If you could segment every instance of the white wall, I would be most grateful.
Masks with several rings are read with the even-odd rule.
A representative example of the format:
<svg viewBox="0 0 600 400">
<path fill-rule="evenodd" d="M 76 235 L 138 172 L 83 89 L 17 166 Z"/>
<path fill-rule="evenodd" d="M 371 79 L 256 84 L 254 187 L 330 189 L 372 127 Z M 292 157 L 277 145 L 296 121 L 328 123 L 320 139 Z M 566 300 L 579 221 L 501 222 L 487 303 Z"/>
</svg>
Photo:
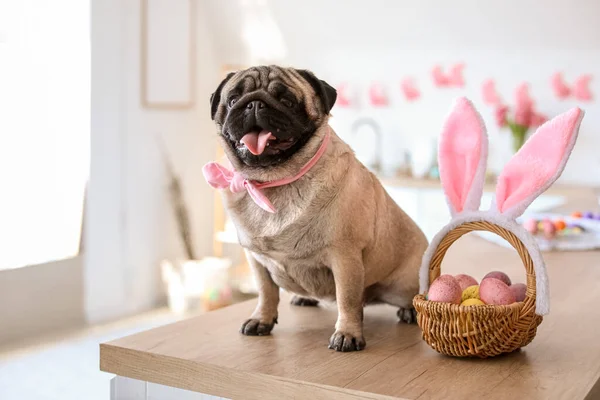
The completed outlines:
<svg viewBox="0 0 600 400">
<path fill-rule="evenodd" d="M 522 81 L 528 81 L 540 111 L 550 116 L 574 106 L 577 102 L 557 100 L 551 93 L 549 79 L 556 70 L 563 70 L 569 82 L 581 74 L 600 70 L 600 1 L 580 0 L 576 2 L 520 0 L 485 2 L 474 0 L 459 0 L 448 2 L 430 0 L 420 1 L 307 0 L 300 2 L 280 2 L 270 0 L 268 4 L 283 35 L 288 52 L 285 64 L 310 68 L 334 85 L 346 80 L 365 93 L 370 82 L 379 81 L 388 86 L 393 106 L 386 110 L 363 109 L 359 111 L 335 108 L 332 123 L 341 135 L 353 144 L 361 157 L 370 158 L 371 143 L 356 140 L 349 135 L 351 123 L 360 116 L 375 116 L 385 132 L 384 163 L 389 168 L 400 161 L 398 156 L 404 148 L 415 146 L 416 140 L 428 140 L 436 136 L 453 98 L 460 95 L 467 95 L 480 107 L 490 131 L 491 151 L 491 168 L 498 170 L 510 155 L 509 135 L 500 134 L 494 125 L 491 111 L 482 105 L 480 90 L 481 81 L 493 77 L 504 97 L 511 103 L 515 86 Z M 563 181 L 600 185 L 600 175 L 587 173 L 590 168 L 599 169 L 600 159 L 596 150 L 600 145 L 600 102 L 578 104 L 587 111 L 579 142 L 563 176 Z M 248 56 L 240 38 L 242 23 L 239 2 L 210 0 L 209 5 L 214 16 L 211 20 L 213 28 L 220 33 L 215 38 L 222 62 L 236 63 Z M 465 76 L 467 85 L 464 89 L 435 89 L 431 83 L 430 70 L 435 64 L 448 65 L 455 62 L 466 62 Z M 399 87 L 400 81 L 406 75 L 414 76 L 422 93 L 422 99 L 414 104 L 407 103 L 402 97 Z M 600 99 L 600 75 L 591 82 L 593 91 Z"/>
<path fill-rule="evenodd" d="M 92 111 L 91 172 L 86 241 L 85 292 L 86 314 L 90 322 L 97 322 L 151 308 L 162 296 L 158 262 L 165 257 L 178 258 L 184 255 L 177 234 L 168 196 L 166 175 L 154 135 L 162 134 L 176 170 L 182 176 L 186 199 L 190 208 L 196 251 L 201 256 L 209 254 L 211 249 L 213 192 L 201 178 L 201 166 L 211 159 L 216 150 L 215 131 L 209 113 L 208 98 L 218 83 L 219 64 L 213 53 L 211 32 L 207 26 L 208 17 L 201 1 L 197 3 L 197 97 L 194 109 L 181 111 L 147 110 L 140 106 L 140 0 L 93 0 L 92 5 Z"/>
<path fill-rule="evenodd" d="M 125 189 L 127 228 L 125 269 L 131 272 L 132 294 L 136 303 L 145 308 L 152 306 L 160 293 L 161 284 L 158 266 L 162 258 L 179 258 L 184 256 L 177 232 L 169 197 L 167 177 L 154 134 L 162 135 L 177 173 L 181 175 L 183 188 L 189 208 L 196 252 L 201 256 L 209 255 L 212 249 L 213 190 L 204 182 L 201 172 L 202 166 L 216 154 L 216 130 L 210 118 L 209 97 L 218 83 L 219 65 L 213 54 L 212 33 L 207 27 L 208 16 L 201 2 L 197 2 L 197 65 L 196 76 L 198 82 L 196 104 L 191 111 L 175 111 L 147 110 L 140 107 L 139 94 L 139 55 L 137 51 L 130 51 L 125 55 L 126 75 L 126 107 L 128 111 L 125 126 L 126 138 Z M 139 1 L 127 1 L 126 18 L 125 46 L 129 49 L 137 49 L 139 42 Z"/>
<path fill-rule="evenodd" d="M 431 148 L 452 102 L 456 96 L 465 95 L 472 99 L 484 117 L 488 128 L 490 140 L 490 167 L 498 172 L 511 155 L 510 134 L 508 130 L 500 130 L 494 122 L 493 109 L 485 105 L 481 98 L 481 82 L 490 77 L 497 79 L 497 87 L 509 104 L 514 104 L 513 96 L 514 88 L 524 80 L 528 81 L 539 110 L 547 116 L 557 115 L 578 104 L 587 112 L 574 153 L 561 179 L 565 183 L 600 184 L 600 175 L 588 174 L 589 168 L 600 169 L 600 157 L 595 149 L 600 148 L 600 107 L 599 103 L 579 103 L 575 101 L 561 101 L 554 98 L 549 83 L 549 78 L 559 64 L 566 75 L 572 77 L 590 71 L 596 66 L 600 66 L 600 52 L 557 49 L 551 52 L 531 49 L 517 49 L 510 55 L 502 54 L 489 50 L 468 51 L 460 52 L 464 56 L 458 56 L 456 52 L 445 50 L 423 53 L 417 50 L 379 56 L 386 61 L 371 76 L 384 82 L 390 89 L 393 107 L 381 110 L 368 107 L 358 112 L 347 109 L 335 109 L 332 123 L 345 139 L 354 145 L 360 155 L 360 148 L 370 148 L 349 134 L 352 123 L 359 116 L 374 116 L 380 122 L 384 132 L 383 161 L 388 168 L 401 161 L 399 154 L 403 148 L 422 148 L 424 144 Z M 466 62 L 466 87 L 461 89 L 440 89 L 433 87 L 428 70 L 438 61 L 447 66 L 457 59 Z M 398 87 L 401 75 L 413 72 L 422 92 L 422 100 L 409 104 L 403 99 Z M 364 87 L 371 82 L 360 71 L 367 71 L 372 67 L 371 56 L 353 61 L 354 68 L 343 77 Z M 343 71 L 345 62 L 333 52 L 324 58 L 324 73 L 336 76 L 334 70 Z M 593 84 L 594 90 L 600 94 L 600 80 Z M 580 60 L 575 64 L 569 60 Z"/>
</svg>

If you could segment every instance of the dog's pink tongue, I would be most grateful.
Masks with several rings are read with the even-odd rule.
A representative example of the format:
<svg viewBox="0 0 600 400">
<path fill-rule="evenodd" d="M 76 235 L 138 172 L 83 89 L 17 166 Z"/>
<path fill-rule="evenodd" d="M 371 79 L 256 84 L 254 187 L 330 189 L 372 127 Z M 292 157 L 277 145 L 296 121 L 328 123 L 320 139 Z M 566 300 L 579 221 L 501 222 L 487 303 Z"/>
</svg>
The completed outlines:
<svg viewBox="0 0 600 400">
<path fill-rule="evenodd" d="M 273 137 L 271 132 L 264 130 L 260 131 L 262 132 L 256 133 L 248 133 L 242 137 L 241 141 L 248 149 L 251 153 L 255 155 L 259 155 L 263 153 L 268 141 Z"/>
</svg>

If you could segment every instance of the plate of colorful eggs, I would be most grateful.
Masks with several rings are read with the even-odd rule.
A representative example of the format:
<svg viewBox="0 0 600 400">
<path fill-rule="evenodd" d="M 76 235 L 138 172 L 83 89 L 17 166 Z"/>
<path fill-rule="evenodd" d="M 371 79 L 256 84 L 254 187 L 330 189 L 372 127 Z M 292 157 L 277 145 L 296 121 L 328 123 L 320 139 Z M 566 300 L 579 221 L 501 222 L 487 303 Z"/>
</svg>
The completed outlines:
<svg viewBox="0 0 600 400">
<path fill-rule="evenodd" d="M 541 251 L 582 251 L 600 249 L 600 212 L 588 212 L 574 212 L 569 215 L 546 213 L 531 213 L 518 219 L 517 221 L 535 238 Z M 505 247 L 511 247 L 508 243 L 498 236 L 490 232 L 484 231 L 474 233 L 489 241 Z"/>
<path fill-rule="evenodd" d="M 508 305 L 525 300 L 527 286 L 522 283 L 512 283 L 511 279 L 504 273 L 500 271 L 493 271 L 484 276 L 479 284 L 475 278 L 465 274 L 461 274 L 453 276 L 449 274 L 441 275 L 434 281 L 431 284 L 426 297 L 429 301 L 449 303 L 464 306 L 499 305 Z"/>
<path fill-rule="evenodd" d="M 553 240 L 557 238 L 577 238 L 587 233 L 586 224 L 589 228 L 590 223 L 596 225 L 600 220 L 600 214 L 595 214 L 591 212 L 584 213 L 576 212 L 569 217 L 559 216 L 552 216 L 548 215 L 540 217 L 529 217 L 522 222 L 523 227 L 531 234 L 535 236 L 539 235 L 548 240 Z"/>
</svg>

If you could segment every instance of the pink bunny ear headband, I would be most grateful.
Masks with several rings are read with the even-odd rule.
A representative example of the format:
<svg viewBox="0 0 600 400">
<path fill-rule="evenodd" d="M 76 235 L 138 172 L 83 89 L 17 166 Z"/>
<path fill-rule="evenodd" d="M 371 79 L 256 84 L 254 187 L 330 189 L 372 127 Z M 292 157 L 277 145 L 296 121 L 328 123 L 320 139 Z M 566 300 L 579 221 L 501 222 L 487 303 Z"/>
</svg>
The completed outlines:
<svg viewBox="0 0 600 400">
<path fill-rule="evenodd" d="M 536 131 L 506 165 L 498 178 L 495 197 L 490 210 L 484 211 L 479 210 L 484 185 L 487 160 L 488 144 L 486 129 L 483 121 L 471 102 L 465 98 L 459 98 L 455 103 L 445 123 L 441 134 L 438 157 L 441 181 L 452 217 L 451 221 L 434 237 L 424 255 L 420 271 L 420 293 L 424 294 L 429 289 L 429 276 L 428 271 L 432 256 L 443 238 L 453 229 L 467 222 L 485 221 L 493 223 L 510 231 L 518 237 L 528 250 L 533 261 L 536 278 L 536 314 L 545 316 L 549 311 L 549 294 L 547 273 L 543 259 L 536 241 L 516 220 L 537 197 L 541 194 L 561 175 L 576 141 L 584 113 L 580 108 L 575 108 L 552 119 L 541 126 Z"/>
</svg>

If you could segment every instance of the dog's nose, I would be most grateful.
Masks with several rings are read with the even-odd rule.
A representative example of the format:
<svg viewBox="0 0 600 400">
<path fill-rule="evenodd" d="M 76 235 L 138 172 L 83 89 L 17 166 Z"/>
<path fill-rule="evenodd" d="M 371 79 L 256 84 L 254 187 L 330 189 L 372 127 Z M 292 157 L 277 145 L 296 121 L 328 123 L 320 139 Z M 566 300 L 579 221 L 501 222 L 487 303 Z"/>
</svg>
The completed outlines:
<svg viewBox="0 0 600 400">
<path fill-rule="evenodd" d="M 250 110 L 253 109 L 261 109 L 265 107 L 265 103 L 262 101 L 258 100 L 254 100 L 249 102 L 246 107 Z"/>
</svg>

